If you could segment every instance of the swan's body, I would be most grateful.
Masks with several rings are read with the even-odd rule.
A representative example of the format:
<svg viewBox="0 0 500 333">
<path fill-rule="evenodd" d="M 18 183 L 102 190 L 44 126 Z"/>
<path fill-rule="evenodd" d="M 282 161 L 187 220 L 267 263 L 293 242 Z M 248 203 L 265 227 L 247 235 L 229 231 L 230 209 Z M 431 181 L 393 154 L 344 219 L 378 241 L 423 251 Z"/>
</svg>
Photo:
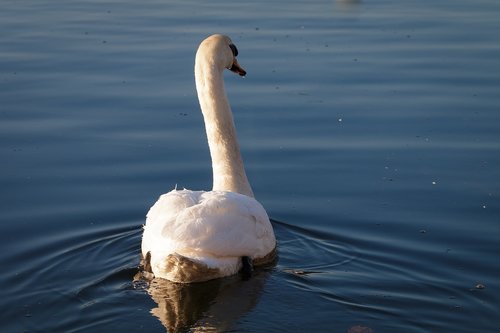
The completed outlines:
<svg viewBox="0 0 500 333">
<path fill-rule="evenodd" d="M 161 196 L 147 214 L 142 243 L 142 253 L 154 276 L 177 282 L 196 282 L 236 274 L 242 267 L 242 258 L 251 259 L 254 265 L 263 264 L 274 260 L 276 243 L 274 233 L 266 212 L 260 203 L 254 199 L 252 190 L 246 175 L 238 144 L 231 110 L 224 89 L 223 70 L 227 68 L 243 76 L 245 72 L 236 61 L 237 50 L 228 37 L 220 35 L 213 35 L 204 40 L 200 45 L 196 55 L 195 68 L 196 86 L 205 124 L 212 162 L 213 174 L 213 190 L 207 191 L 174 190 Z"/>
</svg>

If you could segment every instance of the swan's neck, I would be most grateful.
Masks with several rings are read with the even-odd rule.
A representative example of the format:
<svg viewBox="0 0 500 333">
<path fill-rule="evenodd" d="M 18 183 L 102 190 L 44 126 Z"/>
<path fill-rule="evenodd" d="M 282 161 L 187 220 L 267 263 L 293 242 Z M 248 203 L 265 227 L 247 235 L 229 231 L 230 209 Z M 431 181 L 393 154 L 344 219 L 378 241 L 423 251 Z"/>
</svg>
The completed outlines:
<svg viewBox="0 0 500 333">
<path fill-rule="evenodd" d="M 223 77 L 223 73 L 215 64 L 203 59 L 197 57 L 195 68 L 196 85 L 198 96 L 204 119 L 209 147 L 212 161 L 213 177 L 213 190 L 218 190 L 236 192 L 253 197 L 253 192 L 247 178 L 242 159 L 238 142 L 231 109 L 225 93 Z"/>
</svg>

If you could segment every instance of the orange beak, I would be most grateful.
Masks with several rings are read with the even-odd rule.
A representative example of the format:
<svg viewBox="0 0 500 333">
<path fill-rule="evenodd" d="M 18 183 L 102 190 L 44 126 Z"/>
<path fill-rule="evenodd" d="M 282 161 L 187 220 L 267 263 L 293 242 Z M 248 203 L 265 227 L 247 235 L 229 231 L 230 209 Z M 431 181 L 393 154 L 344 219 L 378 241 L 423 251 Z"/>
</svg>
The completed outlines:
<svg viewBox="0 0 500 333">
<path fill-rule="evenodd" d="M 245 76 L 246 75 L 246 71 L 240 66 L 236 59 L 237 58 L 234 58 L 232 66 L 228 69 L 235 73 L 241 76 Z"/>
</svg>

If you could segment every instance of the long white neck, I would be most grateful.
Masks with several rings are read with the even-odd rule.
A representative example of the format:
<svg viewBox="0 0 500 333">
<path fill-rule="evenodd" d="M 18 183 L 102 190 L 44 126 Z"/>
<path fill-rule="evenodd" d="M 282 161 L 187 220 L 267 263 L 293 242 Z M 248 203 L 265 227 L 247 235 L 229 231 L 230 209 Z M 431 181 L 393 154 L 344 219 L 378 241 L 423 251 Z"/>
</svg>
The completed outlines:
<svg viewBox="0 0 500 333">
<path fill-rule="evenodd" d="M 218 190 L 236 192 L 252 197 L 254 196 L 246 175 L 241 155 L 232 114 L 230 106 L 225 93 L 222 69 L 221 71 L 208 57 L 198 56 L 196 58 L 195 70 L 196 86 L 199 100 L 204 119 L 208 142 L 212 161 L 213 177 L 213 190 Z"/>
</svg>

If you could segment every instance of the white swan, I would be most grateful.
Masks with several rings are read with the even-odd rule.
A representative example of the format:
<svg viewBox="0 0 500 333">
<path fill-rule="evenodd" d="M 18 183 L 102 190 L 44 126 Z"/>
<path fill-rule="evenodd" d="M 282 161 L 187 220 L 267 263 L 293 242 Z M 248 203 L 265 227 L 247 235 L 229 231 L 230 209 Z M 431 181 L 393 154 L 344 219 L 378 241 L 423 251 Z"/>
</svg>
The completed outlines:
<svg viewBox="0 0 500 333">
<path fill-rule="evenodd" d="M 213 168 L 213 190 L 207 191 L 174 190 L 161 196 L 148 212 L 142 240 L 142 254 L 146 263 L 144 267 L 158 277 L 181 283 L 198 282 L 235 274 L 248 264 L 260 265 L 275 260 L 276 239 L 268 215 L 260 203 L 256 201 L 246 175 L 241 156 L 231 110 L 224 89 L 223 72 L 226 68 L 244 77 L 246 73 L 236 60 L 237 50 L 229 37 L 221 35 L 212 35 L 201 43 L 196 54 L 195 67 L 196 88 L 204 119 Z"/>
</svg>

